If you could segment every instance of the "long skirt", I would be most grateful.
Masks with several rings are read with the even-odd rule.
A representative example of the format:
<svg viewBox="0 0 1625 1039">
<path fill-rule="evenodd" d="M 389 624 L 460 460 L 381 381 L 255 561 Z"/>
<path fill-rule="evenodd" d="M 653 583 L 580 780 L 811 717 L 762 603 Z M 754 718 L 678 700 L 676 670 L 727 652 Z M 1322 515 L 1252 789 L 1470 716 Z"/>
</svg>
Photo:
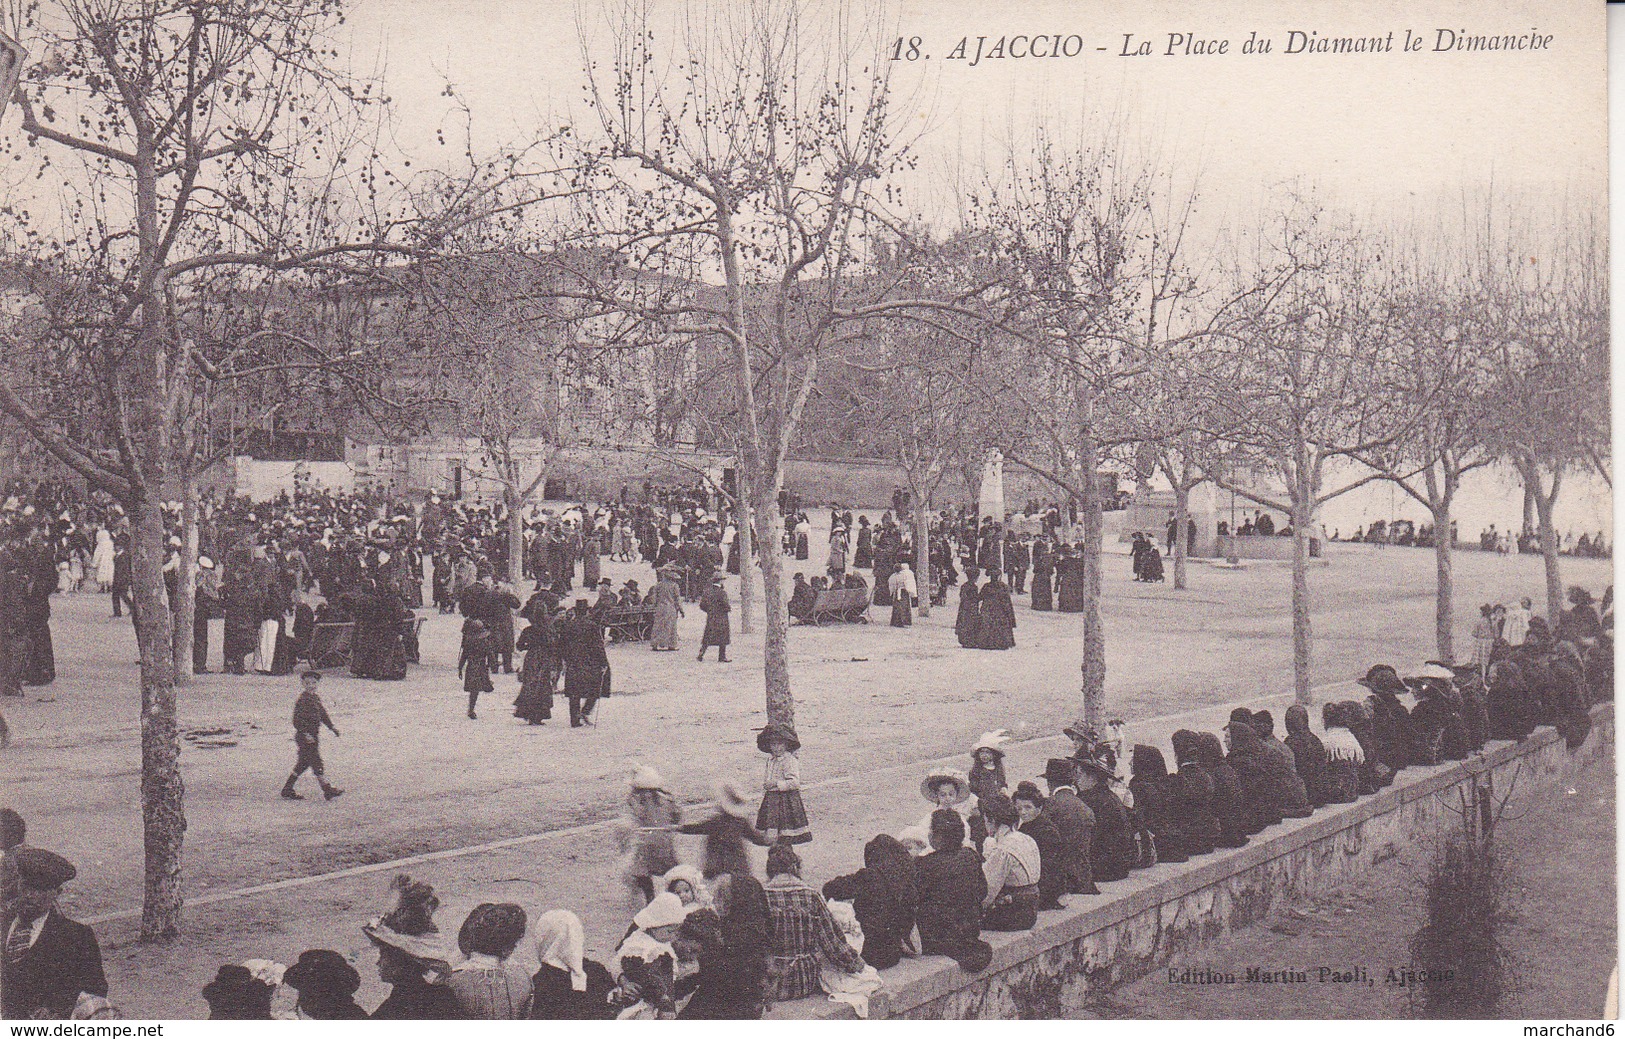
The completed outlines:
<svg viewBox="0 0 1625 1039">
<path fill-rule="evenodd" d="M 272 673 L 281 621 L 272 619 L 263 621 L 260 626 L 258 641 L 253 660 L 252 670 L 259 673 Z"/>
<path fill-rule="evenodd" d="M 520 692 L 514 702 L 514 716 L 524 719 L 531 724 L 538 724 L 551 718 L 557 675 L 556 661 L 546 659 L 542 651 L 532 650 L 527 652 L 520 674 Z"/>
<path fill-rule="evenodd" d="M 675 650 L 678 641 L 677 624 L 677 611 L 674 604 L 663 603 L 655 608 L 650 639 L 652 650 Z"/>
<path fill-rule="evenodd" d="M 780 839 L 793 844 L 811 842 L 812 836 L 805 810 L 799 790 L 778 791 L 765 792 L 757 817 L 757 829 L 764 832 L 776 830 Z"/>
<path fill-rule="evenodd" d="M 1036 611 L 1046 612 L 1053 611 L 1054 607 L 1052 578 L 1050 571 L 1034 572 L 1031 588 L 1031 608 Z"/>
<path fill-rule="evenodd" d="M 807 560 L 809 557 L 809 542 L 808 535 L 801 533 L 797 533 L 795 541 L 795 558 L 798 560 Z"/>
<path fill-rule="evenodd" d="M 28 650 L 21 678 L 22 684 L 30 686 L 50 685 L 55 680 L 54 647 L 48 619 L 31 627 L 28 632 Z"/>
<path fill-rule="evenodd" d="M 903 591 L 894 597 L 893 607 L 890 622 L 892 627 L 907 627 L 912 625 L 912 600 L 907 592 Z"/>
</svg>

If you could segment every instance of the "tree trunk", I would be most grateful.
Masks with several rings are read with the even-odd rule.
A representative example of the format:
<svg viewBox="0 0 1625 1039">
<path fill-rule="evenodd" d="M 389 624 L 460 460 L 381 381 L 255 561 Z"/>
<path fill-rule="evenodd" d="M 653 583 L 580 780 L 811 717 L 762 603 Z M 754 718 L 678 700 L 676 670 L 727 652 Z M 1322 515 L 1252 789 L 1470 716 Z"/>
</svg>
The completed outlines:
<svg viewBox="0 0 1625 1039">
<path fill-rule="evenodd" d="M 1437 499 L 1431 510 L 1434 527 L 1436 574 L 1436 639 L 1438 659 L 1448 662 L 1454 662 L 1453 639 L 1454 625 L 1452 551 L 1449 535 L 1451 500 L 1447 497 Z"/>
<path fill-rule="evenodd" d="M 1530 472 L 1526 472 L 1524 467 L 1521 463 L 1518 467 L 1524 478 L 1524 490 L 1522 514 L 1522 525 L 1520 535 L 1535 530 L 1536 514 L 1536 500 L 1538 481 L 1538 476 L 1532 476 Z"/>
<path fill-rule="evenodd" d="M 1175 500 L 1175 520 L 1174 543 L 1172 547 L 1174 580 L 1174 589 L 1184 591 L 1187 587 L 1186 550 L 1188 542 L 1189 522 L 1187 514 L 1190 488 L 1177 479 L 1173 484 Z"/>
<path fill-rule="evenodd" d="M 930 617 L 931 579 L 930 548 L 928 510 L 924 496 L 914 490 L 915 562 L 916 576 L 920 591 L 919 601 L 915 605 L 918 615 L 922 617 Z"/>
<path fill-rule="evenodd" d="M 1535 494 L 1536 508 L 1539 521 L 1539 538 L 1544 567 L 1548 605 L 1548 621 L 1555 631 L 1563 611 L 1563 589 L 1560 570 L 1559 542 L 1554 520 L 1556 490 L 1549 497 L 1538 485 L 1539 476 L 1536 471 L 1537 490 Z"/>
<path fill-rule="evenodd" d="M 1083 496 L 1080 520 L 1083 526 L 1083 549 L 1085 593 L 1083 660 L 1081 664 L 1084 722 L 1096 731 L 1104 731 L 1105 713 L 1104 689 L 1106 674 L 1104 636 L 1100 604 L 1102 580 L 1103 518 L 1096 473 L 1098 449 L 1091 433 L 1086 432 L 1080 438 L 1078 453 Z"/>
<path fill-rule="evenodd" d="M 524 532 L 521 511 L 523 503 L 518 494 L 517 484 L 511 480 L 504 483 L 504 498 L 507 511 L 508 570 L 508 581 L 516 588 L 522 587 L 523 576 Z"/>
<path fill-rule="evenodd" d="M 194 618 L 196 607 L 195 589 L 199 543 L 198 513 L 195 476 L 188 470 L 182 485 L 182 544 L 177 575 L 177 595 L 171 605 L 173 615 L 172 656 L 174 678 L 176 685 L 185 685 L 192 675 Z"/>
<path fill-rule="evenodd" d="M 141 937 L 147 941 L 172 937 L 178 933 L 181 909 L 181 854 L 186 823 L 183 811 L 183 785 L 178 765 L 179 749 L 176 716 L 172 614 L 167 604 L 162 571 L 166 542 L 161 507 L 142 498 L 125 501 L 132 528 L 131 573 L 136 629 L 141 659 L 142 751 L 141 799 L 144 829 L 145 879 Z"/>
<path fill-rule="evenodd" d="M 790 685 L 787 653 L 788 633 L 788 616 L 782 581 L 783 555 L 777 549 L 782 539 L 783 518 L 777 507 L 778 478 L 764 478 L 753 482 L 757 516 L 766 518 L 762 541 L 769 549 L 759 553 L 763 582 L 763 605 L 765 617 L 764 648 L 764 677 L 767 720 L 770 724 L 794 726 L 794 703 Z"/>
<path fill-rule="evenodd" d="M 753 528 L 754 516 L 750 485 L 736 459 L 735 504 L 738 514 L 736 518 L 736 541 L 740 567 L 739 580 L 739 629 L 742 634 L 754 633 L 755 628 L 754 622 L 755 584 L 753 570 L 755 565 Z"/>
<path fill-rule="evenodd" d="M 1292 501 L 1293 546 L 1291 607 L 1292 611 L 1295 702 L 1306 706 L 1311 704 L 1311 661 L 1312 639 L 1311 605 L 1308 581 L 1310 526 L 1314 507 L 1295 494 Z"/>
</svg>

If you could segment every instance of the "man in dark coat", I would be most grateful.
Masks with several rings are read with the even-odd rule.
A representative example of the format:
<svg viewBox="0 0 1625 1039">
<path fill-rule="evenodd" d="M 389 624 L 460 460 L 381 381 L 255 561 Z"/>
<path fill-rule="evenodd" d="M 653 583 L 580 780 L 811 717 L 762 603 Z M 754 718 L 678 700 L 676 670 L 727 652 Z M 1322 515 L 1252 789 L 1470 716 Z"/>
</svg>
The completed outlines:
<svg viewBox="0 0 1625 1039">
<path fill-rule="evenodd" d="M 108 993 L 98 942 L 91 929 L 64 916 L 56 907 L 63 885 L 77 876 L 75 867 L 61 856 L 38 848 L 20 847 L 7 856 L 16 860 L 17 891 L 5 909 L 10 921 L 5 937 L 0 1009 L 7 1020 L 68 1019 L 81 992 L 103 997 Z"/>
<path fill-rule="evenodd" d="M 133 616 L 135 605 L 131 590 L 132 581 L 130 547 L 128 536 L 121 533 L 115 540 L 111 591 L 113 602 L 113 617 L 122 617 L 122 606 L 128 605 Z"/>
<path fill-rule="evenodd" d="M 609 673 L 609 663 L 605 649 L 603 628 L 593 616 L 587 598 L 577 598 L 573 611 L 560 621 L 559 637 L 562 648 L 564 675 L 564 692 L 569 701 L 572 728 L 591 723 L 591 714 L 599 698 L 604 695 Z"/>
<path fill-rule="evenodd" d="M 1031 554 L 1025 536 L 1019 538 L 1012 532 L 1007 536 L 1004 548 L 1004 564 L 1009 586 L 1013 594 L 1025 594 L 1027 573 L 1031 562 Z"/>
<path fill-rule="evenodd" d="M 513 613 L 522 605 L 510 586 L 504 582 L 487 589 L 479 615 L 491 634 L 494 653 L 501 662 L 503 673 L 512 674 L 515 639 Z"/>
<path fill-rule="evenodd" d="M 706 648 L 713 646 L 718 647 L 718 662 L 728 662 L 727 650 L 730 640 L 730 616 L 731 606 L 720 574 L 714 574 L 710 585 L 700 596 L 699 607 L 707 616 L 697 660 L 703 660 Z"/>
<path fill-rule="evenodd" d="M 1079 798 L 1076 788 L 1076 763 L 1070 759 L 1048 759 L 1044 777 L 1051 794 L 1042 806 L 1043 814 L 1056 828 L 1061 844 L 1062 890 L 1070 893 L 1085 894 L 1100 893 L 1094 882 L 1091 853 L 1096 822 L 1093 811 Z"/>
</svg>

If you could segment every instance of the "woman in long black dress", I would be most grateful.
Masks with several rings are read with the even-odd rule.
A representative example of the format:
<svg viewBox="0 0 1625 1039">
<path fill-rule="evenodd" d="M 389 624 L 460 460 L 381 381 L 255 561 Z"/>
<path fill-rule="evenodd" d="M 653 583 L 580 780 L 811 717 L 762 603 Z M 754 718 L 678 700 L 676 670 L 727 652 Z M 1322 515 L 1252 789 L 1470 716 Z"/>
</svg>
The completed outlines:
<svg viewBox="0 0 1625 1039">
<path fill-rule="evenodd" d="M 961 588 L 955 627 L 956 636 L 961 647 L 966 648 L 978 648 L 980 638 L 980 594 L 977 584 L 978 573 L 974 569 L 967 572 L 967 581 Z"/>
</svg>

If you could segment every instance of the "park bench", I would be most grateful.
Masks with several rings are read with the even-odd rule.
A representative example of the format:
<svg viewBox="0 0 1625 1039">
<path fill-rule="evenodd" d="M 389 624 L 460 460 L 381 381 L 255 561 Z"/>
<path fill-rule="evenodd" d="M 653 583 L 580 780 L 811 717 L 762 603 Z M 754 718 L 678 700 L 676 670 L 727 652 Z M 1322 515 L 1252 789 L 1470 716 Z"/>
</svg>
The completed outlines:
<svg viewBox="0 0 1625 1039">
<path fill-rule="evenodd" d="M 316 624 L 313 630 L 309 657 L 314 668 L 335 668 L 347 666 L 350 661 L 354 626 L 353 622 L 329 622 Z"/>
<path fill-rule="evenodd" d="M 601 619 L 606 632 L 612 641 L 623 642 L 643 641 L 649 638 L 652 629 L 654 606 L 621 606 L 606 611 Z"/>
<path fill-rule="evenodd" d="M 812 623 L 819 625 L 832 620 L 853 623 L 868 623 L 867 611 L 870 604 L 870 594 L 868 589 L 826 589 L 818 592 L 811 610 Z"/>
</svg>

